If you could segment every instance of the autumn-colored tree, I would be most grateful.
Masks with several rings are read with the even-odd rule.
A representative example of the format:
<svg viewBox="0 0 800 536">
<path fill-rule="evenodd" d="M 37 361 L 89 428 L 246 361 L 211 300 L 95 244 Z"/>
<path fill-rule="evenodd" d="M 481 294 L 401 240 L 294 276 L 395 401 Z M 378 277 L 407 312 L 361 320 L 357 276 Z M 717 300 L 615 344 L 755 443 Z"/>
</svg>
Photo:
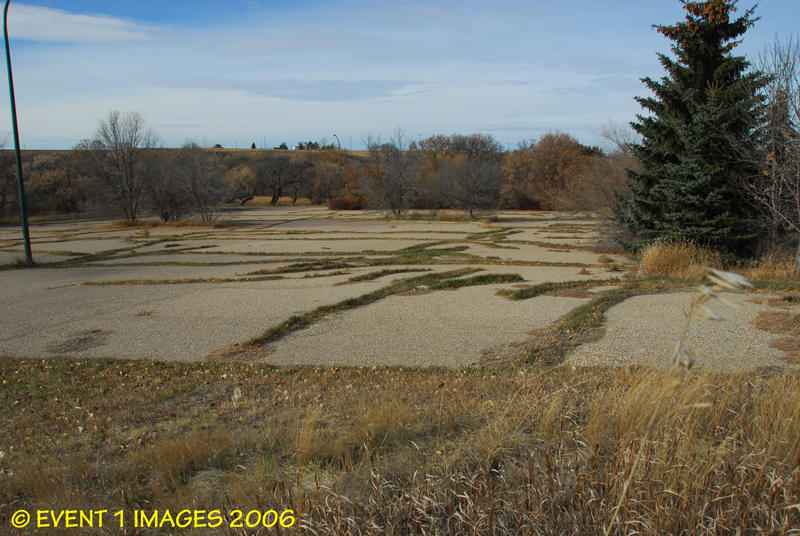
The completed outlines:
<svg viewBox="0 0 800 536">
<path fill-rule="evenodd" d="M 417 208 L 424 209 L 434 212 L 446 205 L 445 193 L 439 173 L 441 167 L 448 159 L 449 136 L 435 135 L 418 141 L 412 141 L 409 145 L 409 152 L 414 154 L 418 163 L 418 175 L 417 194 L 415 204 Z"/>
<path fill-rule="evenodd" d="M 513 208 L 534 209 L 559 208 L 566 193 L 569 183 L 582 173 L 586 167 L 588 150 L 570 135 L 558 132 L 544 134 L 537 144 L 523 144 L 515 151 L 507 155 L 503 163 L 505 182 L 502 189 L 502 198 L 505 204 Z"/>
<path fill-rule="evenodd" d="M 362 177 L 364 164 L 356 162 L 348 162 L 343 168 L 343 198 L 352 200 L 355 205 L 365 206 L 366 201 L 366 192 L 364 191 Z"/>
</svg>

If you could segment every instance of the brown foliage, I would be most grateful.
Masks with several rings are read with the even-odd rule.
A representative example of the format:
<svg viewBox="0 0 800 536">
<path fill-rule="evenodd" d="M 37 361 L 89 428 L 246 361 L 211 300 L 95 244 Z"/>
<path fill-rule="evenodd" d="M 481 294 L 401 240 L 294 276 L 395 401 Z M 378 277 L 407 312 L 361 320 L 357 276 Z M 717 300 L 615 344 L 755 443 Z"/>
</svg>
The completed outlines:
<svg viewBox="0 0 800 536">
<path fill-rule="evenodd" d="M 568 185 L 586 169 L 588 160 L 583 146 L 573 137 L 564 133 L 556 132 L 546 134 L 534 145 L 523 147 L 507 156 L 503 165 L 503 169 L 506 179 L 502 192 L 503 200 L 514 208 L 560 208 L 563 204 L 562 200 L 567 194 Z"/>
<path fill-rule="evenodd" d="M 328 208 L 331 210 L 362 210 L 366 203 L 366 200 L 360 196 L 346 196 L 342 198 L 333 198 L 328 201 Z"/>
</svg>

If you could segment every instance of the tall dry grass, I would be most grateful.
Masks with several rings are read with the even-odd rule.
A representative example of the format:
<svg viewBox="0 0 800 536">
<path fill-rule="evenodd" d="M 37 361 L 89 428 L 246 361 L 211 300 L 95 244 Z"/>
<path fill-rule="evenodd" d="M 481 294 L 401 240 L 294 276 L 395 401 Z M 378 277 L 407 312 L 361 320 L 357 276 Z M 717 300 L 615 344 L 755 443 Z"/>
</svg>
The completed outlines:
<svg viewBox="0 0 800 536">
<path fill-rule="evenodd" d="M 718 253 L 685 240 L 665 240 L 652 243 L 642 250 L 640 268 L 642 275 L 697 281 L 702 279 L 708 268 L 725 269 L 730 267 L 753 281 L 785 281 L 795 279 L 793 257 L 789 255 L 771 254 L 759 259 L 744 262 L 726 258 Z"/>
<path fill-rule="evenodd" d="M 748 265 L 742 267 L 738 270 L 751 280 L 765 280 L 780 281 L 793 280 L 797 278 L 794 272 L 794 259 L 792 254 L 770 254 Z"/>
<path fill-rule="evenodd" d="M 8 515 L 19 508 L 107 507 L 111 509 L 294 509 L 307 532 L 322 534 L 737 534 L 798 534 L 800 510 L 800 377 L 753 372 L 731 375 L 664 373 L 642 370 L 548 370 L 529 367 L 488 370 L 342 369 L 281 369 L 225 363 L 173 364 L 136 362 L 55 360 L 49 362 L 3 359 L 0 428 L 0 532 L 9 531 Z M 241 534 L 230 528 L 215 533 Z"/>
<path fill-rule="evenodd" d="M 640 269 L 643 275 L 658 276 L 680 279 L 699 280 L 703 278 L 708 267 L 721 269 L 724 267 L 720 256 L 709 250 L 688 241 L 680 240 L 664 240 L 655 242 L 645 247 L 641 254 L 641 260 Z"/>
</svg>

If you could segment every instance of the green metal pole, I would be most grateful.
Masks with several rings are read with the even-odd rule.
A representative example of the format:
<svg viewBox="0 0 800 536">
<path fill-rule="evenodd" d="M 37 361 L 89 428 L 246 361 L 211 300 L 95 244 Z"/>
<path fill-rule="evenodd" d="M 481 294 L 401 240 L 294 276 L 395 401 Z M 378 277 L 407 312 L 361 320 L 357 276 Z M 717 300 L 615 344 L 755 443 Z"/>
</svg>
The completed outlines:
<svg viewBox="0 0 800 536">
<path fill-rule="evenodd" d="M 29 231 L 26 210 L 26 205 L 23 178 L 22 160 L 21 160 L 19 139 L 13 80 L 7 24 L 8 11 L 10 0 L 6 0 L 4 12 L 4 32 L 9 88 L 11 108 L 12 124 L 12 129 L 15 147 L 15 151 L 17 170 L 17 177 L 20 208 L 20 216 L 24 241 L 25 261 L 26 265 L 33 265 L 33 260 L 31 250 Z"/>
<path fill-rule="evenodd" d="M 337 139 L 338 149 L 338 196 L 340 200 L 342 197 L 342 184 L 341 161 L 341 145 L 338 136 L 335 134 L 332 135 Z"/>
</svg>

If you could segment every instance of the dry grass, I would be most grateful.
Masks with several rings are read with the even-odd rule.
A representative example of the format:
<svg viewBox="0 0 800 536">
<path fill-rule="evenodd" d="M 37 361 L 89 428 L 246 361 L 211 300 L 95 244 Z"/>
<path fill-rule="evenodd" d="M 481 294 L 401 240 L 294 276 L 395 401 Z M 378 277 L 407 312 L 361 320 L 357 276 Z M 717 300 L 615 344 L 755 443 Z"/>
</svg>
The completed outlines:
<svg viewBox="0 0 800 536">
<path fill-rule="evenodd" d="M 800 313 L 793 312 L 773 311 L 761 311 L 753 321 L 754 326 L 758 329 L 772 333 L 783 334 L 787 334 L 796 331 L 800 328 Z"/>
<path fill-rule="evenodd" d="M 790 364 L 795 365 L 800 364 L 800 336 L 795 335 L 791 336 L 781 337 L 772 341 L 769 345 L 784 352 L 783 360 Z"/>
<path fill-rule="evenodd" d="M 384 214 L 383 219 L 387 220 L 410 221 L 431 221 L 454 222 L 465 222 L 474 221 L 468 214 L 462 211 L 452 210 L 441 210 L 432 211 L 424 210 L 411 210 L 400 216 L 389 213 Z"/>
<path fill-rule="evenodd" d="M 777 338 L 770 343 L 771 346 L 784 352 L 783 359 L 790 364 L 800 364 L 800 313 L 795 312 L 771 311 L 761 311 L 752 322 L 757 329 L 782 335 L 784 336 Z"/>
<path fill-rule="evenodd" d="M 644 275 L 699 281 L 704 277 L 707 268 L 724 268 L 719 255 L 689 242 L 683 241 L 660 241 L 647 246 L 641 253 L 641 270 Z"/>
<path fill-rule="evenodd" d="M 28 216 L 29 223 L 43 223 L 69 221 L 80 221 L 88 218 L 87 213 L 54 213 L 52 214 L 43 214 Z M 21 224 L 20 216 L 8 216 L 0 218 L 0 226 L 16 226 Z"/>
<path fill-rule="evenodd" d="M 796 292 L 790 292 L 792 293 L 787 293 L 776 296 L 761 298 L 751 298 L 745 301 L 762 305 L 766 304 L 773 307 L 792 307 L 800 305 L 800 293 Z"/>
<path fill-rule="evenodd" d="M 776 281 L 797 280 L 793 273 L 794 265 L 793 258 L 789 256 L 770 255 L 760 259 L 756 262 L 749 266 L 742 267 L 739 271 L 750 280 L 765 280 Z"/>
<path fill-rule="evenodd" d="M 788 256 L 771 255 L 752 261 L 735 261 L 731 259 L 725 260 L 721 254 L 685 241 L 658 241 L 642 250 L 640 267 L 643 275 L 698 281 L 705 275 L 705 268 L 732 269 L 752 281 L 764 283 L 771 283 L 781 288 L 797 280 L 793 273 L 793 259 Z"/>
<path fill-rule="evenodd" d="M 547 282 L 534 285 L 512 285 L 513 288 L 501 289 L 496 294 L 502 296 L 514 301 L 528 299 L 547 294 L 552 295 L 559 295 L 554 292 L 581 290 L 602 286 L 617 285 L 622 281 L 618 278 L 608 279 L 580 280 L 556 282 Z"/>
<path fill-rule="evenodd" d="M 285 369 L 229 363 L 178 364 L 142 361 L 0 360 L 2 414 L 0 422 L 0 532 L 10 529 L 8 516 L 18 508 L 201 509 L 295 509 L 301 524 L 318 534 L 603 534 L 607 526 L 611 534 L 734 534 L 740 526 L 743 534 L 796 534 L 800 521 L 800 378 L 792 375 L 675 375 L 636 370 L 568 370 L 563 366 L 545 373 L 530 367 L 489 370 L 339 369 Z M 217 534 L 240 534 L 230 528 Z"/>
<path fill-rule="evenodd" d="M 136 220 L 116 220 L 110 226 L 104 227 L 111 230 L 126 229 L 141 229 L 145 230 L 155 228 L 165 228 L 169 229 L 173 228 L 177 229 L 184 228 L 199 228 L 206 229 L 235 227 L 235 223 L 228 221 L 220 221 L 206 222 L 198 220 L 184 220 L 165 222 L 158 219 L 138 219 Z"/>
</svg>

